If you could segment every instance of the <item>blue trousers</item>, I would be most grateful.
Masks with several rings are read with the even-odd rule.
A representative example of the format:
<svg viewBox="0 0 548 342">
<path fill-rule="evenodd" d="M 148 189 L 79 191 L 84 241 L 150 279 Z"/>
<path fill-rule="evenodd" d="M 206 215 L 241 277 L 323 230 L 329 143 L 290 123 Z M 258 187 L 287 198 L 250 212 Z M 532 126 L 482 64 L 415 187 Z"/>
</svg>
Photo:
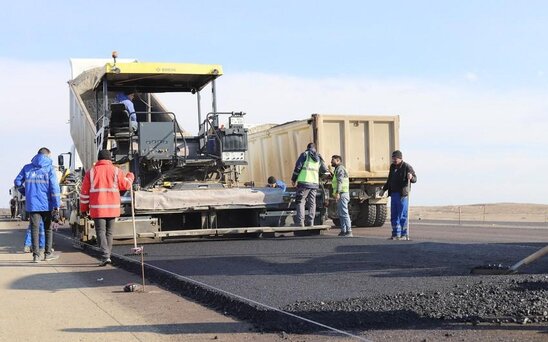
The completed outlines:
<svg viewBox="0 0 548 342">
<path fill-rule="evenodd" d="M 45 239 L 44 224 L 41 220 L 39 228 L 39 248 L 44 250 L 45 246 Z M 32 239 L 31 226 L 30 223 L 26 231 L 25 243 L 24 246 L 27 247 L 32 247 Z"/>
<path fill-rule="evenodd" d="M 349 192 L 345 192 L 340 194 L 340 198 L 337 204 L 337 211 L 340 221 L 341 231 L 345 233 L 352 231 L 351 224 L 351 219 L 349 213 L 348 204 L 350 200 Z"/>
<path fill-rule="evenodd" d="M 408 196 L 402 197 L 400 193 L 396 192 L 391 192 L 391 214 L 392 236 L 394 237 L 407 236 L 408 204 Z"/>
</svg>

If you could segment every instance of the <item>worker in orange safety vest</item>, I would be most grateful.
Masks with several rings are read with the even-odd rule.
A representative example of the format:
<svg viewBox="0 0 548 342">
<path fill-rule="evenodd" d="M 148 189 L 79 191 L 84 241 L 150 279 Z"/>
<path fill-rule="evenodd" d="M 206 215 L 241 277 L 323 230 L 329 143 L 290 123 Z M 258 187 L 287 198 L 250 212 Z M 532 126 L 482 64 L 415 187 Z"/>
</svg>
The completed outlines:
<svg viewBox="0 0 548 342">
<path fill-rule="evenodd" d="M 130 172 L 127 173 L 112 164 L 110 151 L 106 150 L 101 150 L 98 154 L 98 161 L 85 175 L 82 185 L 80 196 L 80 210 L 83 216 L 88 215 L 94 220 L 95 228 L 99 247 L 101 251 L 101 262 L 98 266 L 104 266 L 111 264 L 112 236 L 112 227 L 116 217 L 120 217 L 120 191 L 126 191 L 130 189 L 134 180 L 134 175 Z"/>
</svg>

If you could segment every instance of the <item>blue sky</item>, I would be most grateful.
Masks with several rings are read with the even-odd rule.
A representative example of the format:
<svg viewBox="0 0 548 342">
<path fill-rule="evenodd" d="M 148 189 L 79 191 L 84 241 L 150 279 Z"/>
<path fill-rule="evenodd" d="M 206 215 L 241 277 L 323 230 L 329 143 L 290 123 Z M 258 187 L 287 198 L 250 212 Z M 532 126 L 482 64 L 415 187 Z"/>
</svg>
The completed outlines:
<svg viewBox="0 0 548 342">
<path fill-rule="evenodd" d="M 547 85 L 546 78 L 539 78 L 539 72 L 544 72 L 548 53 L 544 43 L 548 40 L 548 22 L 545 15 L 548 5 L 542 1 L 338 1 L 213 1 L 201 2 L 179 1 L 95 1 L 92 6 L 83 1 L 18 1 L 6 6 L 0 16 L 3 35 L 3 56 L 26 60 L 64 60 L 69 56 L 76 57 L 101 56 L 115 47 L 127 56 L 137 56 L 144 60 L 172 59 L 176 61 L 216 62 L 221 57 L 223 64 L 233 71 L 253 71 L 308 76 L 363 75 L 385 77 L 424 77 L 442 79 L 469 72 L 480 74 L 485 82 L 504 87 L 506 83 Z"/>
<path fill-rule="evenodd" d="M 416 187 L 417 204 L 452 204 L 508 201 L 546 203 L 547 183 L 543 174 L 530 172 L 530 165 L 547 168 L 545 151 L 548 107 L 545 94 L 548 89 L 548 3 L 541 1 L 247 1 L 94 1 L 92 6 L 89 1 L 19 1 L 4 4 L 0 17 L 0 69 L 6 81 L 0 90 L 4 95 L 4 109 L 34 118 L 26 123 L 28 139 L 18 145 L 21 151 L 5 151 L 2 159 L 13 160 L 15 165 L 0 171 L 0 182 L 6 190 L 23 162 L 28 161 L 44 140 L 59 154 L 70 141 L 68 133 L 68 90 L 66 85 L 70 72 L 68 58 L 109 58 L 111 50 L 118 50 L 121 56 L 147 61 L 218 63 L 223 65 L 225 73 L 219 84 L 220 99 L 228 109 L 245 110 L 256 124 L 275 117 L 284 121 L 304 118 L 311 113 L 398 114 L 401 118 L 401 144 L 425 183 Z M 17 115 L 4 117 L 0 133 L 5 141 L 21 130 Z M 28 101 L 28 91 L 36 98 L 30 112 L 21 112 L 21 103 Z M 457 189 L 448 197 L 446 183 Z M 7 203 L 7 195 L 0 203 Z"/>
</svg>

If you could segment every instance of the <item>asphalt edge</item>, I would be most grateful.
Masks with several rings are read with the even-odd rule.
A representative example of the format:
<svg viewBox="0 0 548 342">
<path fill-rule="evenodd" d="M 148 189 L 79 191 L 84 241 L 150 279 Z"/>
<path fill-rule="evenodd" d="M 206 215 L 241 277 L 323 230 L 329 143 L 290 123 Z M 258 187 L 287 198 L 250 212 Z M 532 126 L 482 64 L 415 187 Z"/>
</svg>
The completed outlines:
<svg viewBox="0 0 548 342">
<path fill-rule="evenodd" d="M 283 332 L 299 334 L 326 331 L 330 330 L 297 317 L 293 314 L 266 308 L 223 292 L 218 291 L 211 287 L 203 285 L 195 281 L 149 265 L 145 262 L 144 266 L 145 280 L 164 289 L 225 315 L 250 323 L 260 332 Z M 141 262 L 118 254 L 111 254 L 113 265 L 134 274 L 141 276 L 142 269 Z M 98 248 L 82 242 L 77 242 L 77 248 L 94 257 L 100 257 Z M 76 242 L 64 234 L 56 233 L 64 238 Z"/>
</svg>

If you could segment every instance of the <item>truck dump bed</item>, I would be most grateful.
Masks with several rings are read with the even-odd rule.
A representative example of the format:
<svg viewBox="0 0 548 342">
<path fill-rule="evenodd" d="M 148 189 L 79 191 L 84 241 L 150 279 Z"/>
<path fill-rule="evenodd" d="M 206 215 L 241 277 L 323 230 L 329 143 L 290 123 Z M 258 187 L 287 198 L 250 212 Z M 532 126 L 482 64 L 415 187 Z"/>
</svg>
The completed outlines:
<svg viewBox="0 0 548 342">
<path fill-rule="evenodd" d="M 351 178 L 365 180 L 372 182 L 385 181 L 389 170 L 391 152 L 399 147 L 399 116 L 364 116 L 314 114 L 310 119 L 294 121 L 278 125 L 263 125 L 250 130 L 249 138 L 249 165 L 243 169 L 241 179 L 246 182 L 253 181 L 257 184 L 265 183 L 269 176 L 274 176 L 289 184 L 295 163 L 299 155 L 305 150 L 308 143 L 315 142 L 318 150 L 328 165 L 331 155 L 341 155 Z"/>
</svg>

